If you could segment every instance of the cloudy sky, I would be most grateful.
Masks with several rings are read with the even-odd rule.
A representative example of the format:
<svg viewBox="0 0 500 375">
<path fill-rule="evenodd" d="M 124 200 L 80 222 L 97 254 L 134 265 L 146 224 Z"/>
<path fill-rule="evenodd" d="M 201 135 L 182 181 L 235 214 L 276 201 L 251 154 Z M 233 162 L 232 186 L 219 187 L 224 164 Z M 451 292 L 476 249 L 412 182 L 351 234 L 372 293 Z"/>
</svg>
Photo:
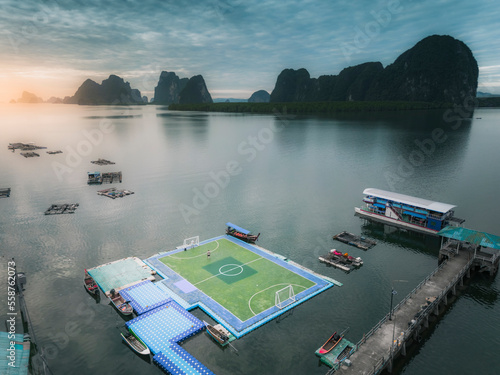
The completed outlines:
<svg viewBox="0 0 500 375">
<path fill-rule="evenodd" d="M 213 97 L 247 98 L 258 89 L 272 90 L 278 74 L 285 68 L 307 68 L 313 78 L 325 74 L 337 74 L 345 67 L 369 61 L 379 61 L 386 66 L 424 37 L 434 34 L 448 34 L 466 43 L 472 51 L 480 67 L 479 90 L 500 94 L 500 3 L 495 0 L 262 0 L 157 0 L 0 0 L 0 103 L 19 98 L 24 89 L 43 97 L 72 95 L 87 77 L 100 82 L 111 74 L 118 74 L 150 98 L 162 70 L 175 71 L 181 78 L 202 74 Z"/>
</svg>

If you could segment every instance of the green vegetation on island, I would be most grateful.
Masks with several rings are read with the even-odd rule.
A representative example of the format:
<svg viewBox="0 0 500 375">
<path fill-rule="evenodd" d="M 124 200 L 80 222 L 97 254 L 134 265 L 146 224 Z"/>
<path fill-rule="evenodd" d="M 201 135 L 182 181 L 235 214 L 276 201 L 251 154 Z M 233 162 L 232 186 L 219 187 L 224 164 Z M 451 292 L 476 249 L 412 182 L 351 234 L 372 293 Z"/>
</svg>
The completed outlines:
<svg viewBox="0 0 500 375">
<path fill-rule="evenodd" d="M 345 102 L 347 101 L 338 101 L 334 102 L 307 102 L 261 103 L 246 103 L 242 102 L 230 103 L 209 103 L 187 104 L 170 104 L 169 110 L 190 111 L 217 112 L 244 113 L 259 113 L 263 114 L 281 112 L 286 108 L 286 113 L 291 114 L 326 113 L 349 112 L 393 111 L 408 110 L 417 110 L 447 108 L 454 107 L 451 103 L 418 102 L 400 101 L 381 101 L 377 102 L 357 101 Z"/>
</svg>

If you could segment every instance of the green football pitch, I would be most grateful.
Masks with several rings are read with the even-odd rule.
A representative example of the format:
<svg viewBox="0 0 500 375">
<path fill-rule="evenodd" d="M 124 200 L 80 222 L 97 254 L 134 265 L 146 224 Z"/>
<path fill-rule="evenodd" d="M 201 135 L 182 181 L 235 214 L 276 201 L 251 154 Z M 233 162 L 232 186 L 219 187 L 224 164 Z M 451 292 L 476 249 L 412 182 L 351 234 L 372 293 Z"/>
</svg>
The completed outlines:
<svg viewBox="0 0 500 375">
<path fill-rule="evenodd" d="M 253 252 L 226 239 L 222 238 L 193 248 L 160 258 L 162 262 L 208 296 L 223 306 L 239 319 L 245 321 L 275 305 L 276 292 L 291 285 L 295 295 L 315 285 L 315 283 Z"/>
</svg>

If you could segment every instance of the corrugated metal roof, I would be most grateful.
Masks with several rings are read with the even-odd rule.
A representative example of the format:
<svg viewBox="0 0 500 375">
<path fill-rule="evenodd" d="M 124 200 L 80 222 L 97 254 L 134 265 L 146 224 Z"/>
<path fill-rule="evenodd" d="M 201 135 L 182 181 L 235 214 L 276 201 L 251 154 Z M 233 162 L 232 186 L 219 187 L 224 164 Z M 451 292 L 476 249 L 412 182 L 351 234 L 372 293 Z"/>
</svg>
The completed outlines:
<svg viewBox="0 0 500 375">
<path fill-rule="evenodd" d="M 0 349 L 3 353 L 0 358 L 0 373 L 4 375 L 28 375 L 29 360 L 30 354 L 30 347 L 29 342 L 23 342 L 23 334 L 16 334 L 14 339 L 11 338 L 11 334 L 6 332 L 0 332 Z M 15 342 L 13 359 L 8 357 L 11 355 L 11 342 Z M 13 366 L 8 364 L 10 363 L 15 365 Z"/>
<path fill-rule="evenodd" d="M 366 195 L 370 195 L 381 198 L 403 203 L 437 212 L 445 213 L 457 206 L 453 205 L 432 201 L 425 199 L 410 196 L 406 195 L 383 190 L 372 188 L 367 188 L 362 193 Z"/>
<path fill-rule="evenodd" d="M 455 239 L 461 241 L 467 242 L 478 245 L 495 249 L 500 250 L 500 236 L 495 235 L 484 232 L 477 231 L 465 228 L 459 227 L 447 226 L 437 233 L 438 235 L 449 238 Z"/>
</svg>

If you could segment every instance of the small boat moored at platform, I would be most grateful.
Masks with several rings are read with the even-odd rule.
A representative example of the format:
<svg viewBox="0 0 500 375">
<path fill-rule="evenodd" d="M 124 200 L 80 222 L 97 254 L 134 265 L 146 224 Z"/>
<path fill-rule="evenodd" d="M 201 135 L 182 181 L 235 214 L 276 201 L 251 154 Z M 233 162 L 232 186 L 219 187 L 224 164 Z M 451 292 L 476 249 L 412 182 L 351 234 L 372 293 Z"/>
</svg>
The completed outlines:
<svg viewBox="0 0 500 375">
<path fill-rule="evenodd" d="M 454 211 L 455 205 L 437 202 L 383 190 L 371 188 L 368 188 L 363 191 L 365 206 L 360 208 L 356 207 L 355 210 L 356 214 L 371 219 L 393 225 L 408 229 L 435 235 L 443 228 L 448 225 L 460 226 L 465 220 L 454 217 Z"/>
<path fill-rule="evenodd" d="M 93 278 L 89 275 L 86 269 L 85 270 L 84 285 L 86 290 L 90 293 L 96 296 L 100 294 L 98 285 L 97 284 Z"/>
<path fill-rule="evenodd" d="M 119 292 L 115 291 L 115 289 L 111 289 L 108 296 L 113 305 L 115 306 L 118 311 L 124 315 L 131 315 L 133 312 L 133 308 L 128 301 L 124 301 L 126 300 L 121 296 Z"/>
<path fill-rule="evenodd" d="M 227 228 L 225 233 L 234 237 L 250 243 L 255 243 L 260 235 L 260 233 L 257 235 L 252 235 L 250 231 L 247 230 L 229 222 L 227 223 L 226 224 Z"/>
<path fill-rule="evenodd" d="M 343 336 L 338 334 L 335 332 L 319 350 L 318 352 L 321 356 L 328 353 L 342 340 Z"/>
<path fill-rule="evenodd" d="M 137 353 L 143 355 L 149 355 L 150 353 L 150 349 L 145 345 L 143 341 L 136 337 L 133 333 L 129 332 L 125 333 L 121 332 L 122 339 Z"/>
<path fill-rule="evenodd" d="M 220 329 L 218 329 L 218 327 L 210 325 L 210 324 L 204 321 L 204 323 L 206 327 L 207 333 L 218 343 L 222 346 L 226 346 L 229 342 L 230 337 L 224 332 Z"/>
</svg>

